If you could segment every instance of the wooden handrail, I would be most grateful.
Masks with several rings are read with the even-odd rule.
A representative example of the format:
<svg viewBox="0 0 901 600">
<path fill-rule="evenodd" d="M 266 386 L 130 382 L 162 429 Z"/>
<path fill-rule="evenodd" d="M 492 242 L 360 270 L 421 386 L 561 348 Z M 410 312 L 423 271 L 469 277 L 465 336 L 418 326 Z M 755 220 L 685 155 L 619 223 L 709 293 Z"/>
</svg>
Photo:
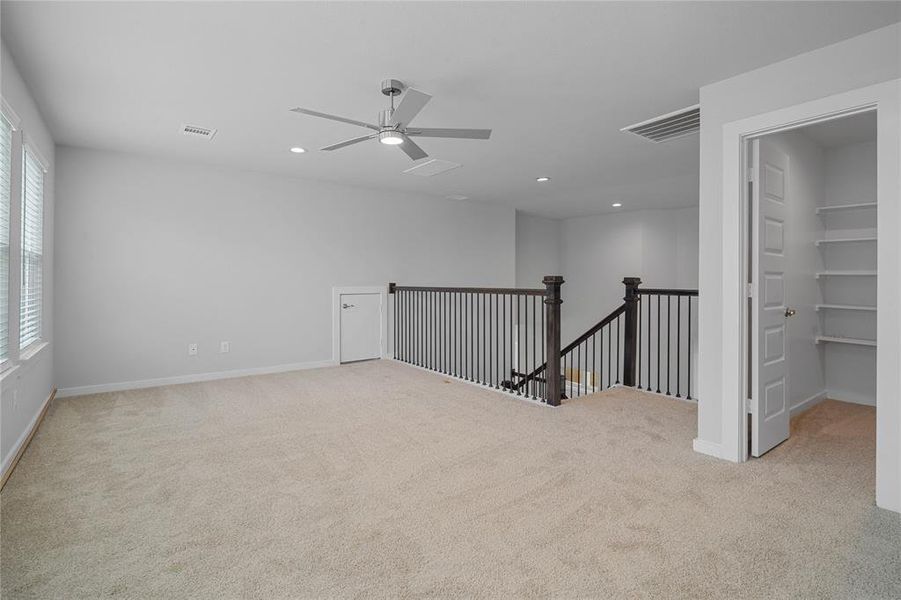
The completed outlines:
<svg viewBox="0 0 901 600">
<path fill-rule="evenodd" d="M 640 295 L 661 295 L 684 296 L 699 296 L 699 291 L 696 289 L 676 289 L 654 288 L 639 288 L 636 289 L 636 293 Z"/>
<path fill-rule="evenodd" d="M 626 309 L 626 303 L 616 309 L 561 350 L 559 354 L 561 358 L 602 329 L 624 313 Z M 512 385 L 511 389 L 519 389 L 546 369 L 548 363 L 545 362 L 530 373 L 526 375 L 518 382 Z"/>
<path fill-rule="evenodd" d="M 433 292 L 460 293 L 489 294 L 520 295 L 531 296 L 542 296 L 546 295 L 546 289 L 530 288 L 499 288 L 477 287 L 440 287 L 418 286 L 400 286 L 389 284 L 389 294 L 398 291 Z"/>
</svg>

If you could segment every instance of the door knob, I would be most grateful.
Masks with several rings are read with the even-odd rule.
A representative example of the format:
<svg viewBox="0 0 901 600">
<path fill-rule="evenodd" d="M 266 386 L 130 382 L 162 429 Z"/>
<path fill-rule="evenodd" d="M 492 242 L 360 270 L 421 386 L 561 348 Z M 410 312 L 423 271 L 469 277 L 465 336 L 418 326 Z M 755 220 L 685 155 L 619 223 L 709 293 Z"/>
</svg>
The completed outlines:
<svg viewBox="0 0 901 600">
<path fill-rule="evenodd" d="M 354 307 L 356 305 L 350 304 L 348 304 L 344 303 L 343 305 L 342 303 L 342 308 L 344 308 L 345 309 Z"/>
<path fill-rule="evenodd" d="M 795 315 L 796 314 L 796 310 L 792 308 L 786 308 L 785 313 L 785 317 L 790 317 Z"/>
</svg>

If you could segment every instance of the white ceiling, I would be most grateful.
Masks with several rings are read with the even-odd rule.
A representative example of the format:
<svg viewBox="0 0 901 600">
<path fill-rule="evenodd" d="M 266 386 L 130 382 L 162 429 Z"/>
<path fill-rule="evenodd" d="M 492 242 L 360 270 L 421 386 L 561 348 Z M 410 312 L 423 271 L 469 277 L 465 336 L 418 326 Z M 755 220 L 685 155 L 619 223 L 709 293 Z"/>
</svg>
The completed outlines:
<svg viewBox="0 0 901 600">
<path fill-rule="evenodd" d="M 833 2 L 605 3 L 385 3 L 151 2 L 2 2 L 2 34 L 60 144 L 133 152 L 383 189 L 413 191 L 439 196 L 462 194 L 475 200 L 503 203 L 534 214 L 561 217 L 608 212 L 613 201 L 631 208 L 688 206 L 698 203 L 698 136 L 656 145 L 618 131 L 623 126 L 697 102 L 700 86 L 898 21 L 900 3 Z M 378 84 L 389 76 L 435 96 L 414 123 L 424 127 L 494 128 L 490 141 L 422 139 L 421 146 L 434 157 L 462 163 L 463 167 L 429 179 L 400 174 L 413 164 L 401 151 L 370 142 L 329 153 L 289 154 L 290 145 L 314 149 L 366 132 L 360 128 L 290 113 L 288 108 L 301 106 L 373 122 L 385 103 Z M 219 129 L 212 143 L 179 134 L 182 122 Z M 554 178 L 547 184 L 534 182 L 540 174 Z"/>
<path fill-rule="evenodd" d="M 801 128 L 799 131 L 826 149 L 867 142 L 875 142 L 877 138 L 877 116 L 875 111 L 869 111 L 851 116 L 830 120 Z"/>
</svg>

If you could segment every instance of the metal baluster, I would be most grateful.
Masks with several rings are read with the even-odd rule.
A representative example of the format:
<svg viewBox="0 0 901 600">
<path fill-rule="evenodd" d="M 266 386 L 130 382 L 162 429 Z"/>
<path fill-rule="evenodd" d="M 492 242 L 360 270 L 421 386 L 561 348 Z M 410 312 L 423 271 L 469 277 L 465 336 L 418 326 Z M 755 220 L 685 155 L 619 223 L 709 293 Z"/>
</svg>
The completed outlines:
<svg viewBox="0 0 901 600">
<path fill-rule="evenodd" d="M 637 346 L 637 375 L 636 388 L 641 390 L 641 357 L 642 343 L 641 339 L 642 319 L 642 314 L 641 310 L 642 300 L 640 294 L 637 299 L 638 303 L 637 311 L 638 323 Z"/>
<path fill-rule="evenodd" d="M 495 388 L 499 389 L 501 380 L 500 375 L 500 343 L 501 337 L 500 330 L 501 324 L 500 313 L 499 294 L 494 294 L 494 302 L 495 306 L 494 313 L 495 316 L 494 321 L 495 352 L 494 361 L 494 372 Z"/>
<path fill-rule="evenodd" d="M 532 300 L 533 311 L 532 309 L 532 323 L 533 359 L 530 372 L 535 372 L 537 369 L 537 347 L 536 349 L 537 341 L 537 297 L 533 295 Z M 532 398 L 537 400 L 537 372 L 532 381 Z"/>
<path fill-rule="evenodd" d="M 584 381 L 584 393 L 588 395 L 588 361 L 589 351 L 588 340 L 586 339 L 582 344 L 584 345 L 583 370 L 581 377 Z"/>
<path fill-rule="evenodd" d="M 516 306 L 516 323 L 514 347 L 515 357 L 513 365 L 513 370 L 521 373 L 521 361 L 520 326 L 521 322 L 520 313 L 520 298 L 517 294 L 511 297 L 515 298 Z M 516 391 L 517 395 L 521 395 L 521 388 L 519 378 L 517 378 L 517 384 Z"/>
<path fill-rule="evenodd" d="M 451 368 L 453 376 L 457 376 L 457 339 L 457 315 L 456 298 L 457 294 L 451 291 L 450 296 L 452 318 L 451 337 Z"/>
<path fill-rule="evenodd" d="M 677 296 L 677 347 L 676 352 L 677 362 L 676 369 L 677 376 L 676 389 L 677 393 L 676 396 L 677 398 L 681 397 L 681 328 L 681 296 Z"/>
<path fill-rule="evenodd" d="M 652 301 L 653 296 L 648 296 L 648 309 L 647 313 L 648 317 L 647 336 L 647 372 L 646 390 L 651 391 L 651 331 L 652 327 L 651 310 L 653 299 Z"/>
<path fill-rule="evenodd" d="M 660 350 L 661 344 L 660 340 L 661 336 L 660 334 L 661 320 L 661 296 L 657 295 L 657 300 L 657 387 L 656 392 L 661 393 L 660 384 L 660 369 L 661 365 L 660 358 Z"/>
<path fill-rule="evenodd" d="M 540 301 L 541 311 L 541 332 L 542 336 L 541 343 L 541 352 L 542 362 L 545 366 L 544 373 L 545 383 L 543 387 L 539 387 L 540 395 L 547 402 L 547 375 L 548 371 L 547 366 L 547 360 L 545 356 L 546 341 L 545 322 L 545 312 L 546 310 L 544 302 L 544 296 L 542 296 Z"/>
<path fill-rule="evenodd" d="M 608 376 L 607 387 L 611 387 L 612 373 L 612 328 L 609 322 L 607 326 L 608 352 Z"/>
<path fill-rule="evenodd" d="M 673 297 L 667 294 L 666 299 L 666 396 L 670 395 L 669 391 L 670 389 L 669 384 L 672 377 L 673 369 L 673 361 L 670 360 L 670 353 L 673 349 L 672 339 L 671 339 L 673 328 L 672 318 L 670 315 L 670 308 L 673 304 L 672 301 Z"/>
<path fill-rule="evenodd" d="M 522 358 L 522 363 L 518 371 L 528 377 L 529 373 L 529 296 L 522 296 L 523 314 L 524 314 L 523 321 L 526 324 L 524 329 L 521 322 L 519 327 L 523 332 L 523 351 L 519 353 Z M 529 380 L 523 379 L 523 388 L 522 392 L 524 396 L 529 396 Z"/>
<path fill-rule="evenodd" d="M 476 374 L 475 370 L 476 362 L 476 351 L 478 348 L 476 341 L 479 331 L 478 318 L 475 312 L 475 294 L 469 294 L 469 381 L 476 381 Z"/>
<path fill-rule="evenodd" d="M 486 353 L 488 336 L 485 325 L 486 323 L 486 294 L 482 294 L 481 298 L 482 300 L 482 375 L 481 380 L 483 385 L 487 385 L 490 380 L 490 376 L 487 370 L 487 351 Z M 490 326 L 490 314 L 487 321 Z"/>
<path fill-rule="evenodd" d="M 692 302 L 691 295 L 688 298 L 688 361 L 687 384 L 687 393 L 686 398 L 691 400 L 691 371 L 692 367 L 691 328 L 691 310 Z"/>
<path fill-rule="evenodd" d="M 463 299 L 463 337 L 464 341 L 463 352 L 464 353 L 463 366 L 464 379 L 468 381 L 470 378 L 470 350 L 471 338 L 470 321 L 471 317 L 470 312 L 470 294 L 464 292 Z"/>
<path fill-rule="evenodd" d="M 604 328 L 602 328 L 597 332 L 600 333 L 600 339 L 599 348 L 600 350 L 598 367 L 601 372 L 599 380 L 600 380 L 600 385 L 602 389 L 606 389 L 606 386 L 604 384 L 603 360 L 604 356 Z"/>
<path fill-rule="evenodd" d="M 620 316 L 617 316 L 616 321 L 616 383 L 619 384 L 620 382 L 620 355 L 621 351 L 620 338 Z"/>
<path fill-rule="evenodd" d="M 501 350 L 500 355 L 501 380 L 502 388 L 506 378 L 506 351 L 507 332 L 506 295 L 502 293 L 501 298 L 502 317 L 501 320 L 501 329 L 500 346 Z"/>
</svg>

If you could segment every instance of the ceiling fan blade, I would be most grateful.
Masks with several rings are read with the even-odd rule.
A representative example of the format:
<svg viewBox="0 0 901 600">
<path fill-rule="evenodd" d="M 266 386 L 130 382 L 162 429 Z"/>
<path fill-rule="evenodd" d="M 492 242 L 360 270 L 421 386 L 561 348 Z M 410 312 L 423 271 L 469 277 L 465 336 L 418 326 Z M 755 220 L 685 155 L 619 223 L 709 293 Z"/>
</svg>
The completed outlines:
<svg viewBox="0 0 901 600">
<path fill-rule="evenodd" d="M 428 155 L 425 151 L 406 136 L 404 136 L 404 142 L 397 146 L 408 155 L 414 161 L 427 157 Z"/>
<path fill-rule="evenodd" d="M 405 92 L 400 104 L 395 110 L 390 121 L 390 125 L 395 125 L 406 126 L 422 109 L 430 100 L 432 96 L 411 88 Z"/>
<path fill-rule="evenodd" d="M 371 129 L 379 132 L 379 127 L 375 125 L 347 118 L 342 117 L 298 107 L 290 110 L 294 112 L 308 115 L 346 123 Z"/>
<path fill-rule="evenodd" d="M 379 135 L 376 133 L 355 138 L 347 140 L 328 146 L 324 147 L 319 150 L 323 151 L 330 151 L 335 150 L 358 143 L 372 139 Z"/>
<path fill-rule="evenodd" d="M 463 129 L 441 128 L 409 128 L 404 132 L 410 136 L 449 138 L 480 139 L 489 139 L 492 130 L 488 129 Z"/>
</svg>

